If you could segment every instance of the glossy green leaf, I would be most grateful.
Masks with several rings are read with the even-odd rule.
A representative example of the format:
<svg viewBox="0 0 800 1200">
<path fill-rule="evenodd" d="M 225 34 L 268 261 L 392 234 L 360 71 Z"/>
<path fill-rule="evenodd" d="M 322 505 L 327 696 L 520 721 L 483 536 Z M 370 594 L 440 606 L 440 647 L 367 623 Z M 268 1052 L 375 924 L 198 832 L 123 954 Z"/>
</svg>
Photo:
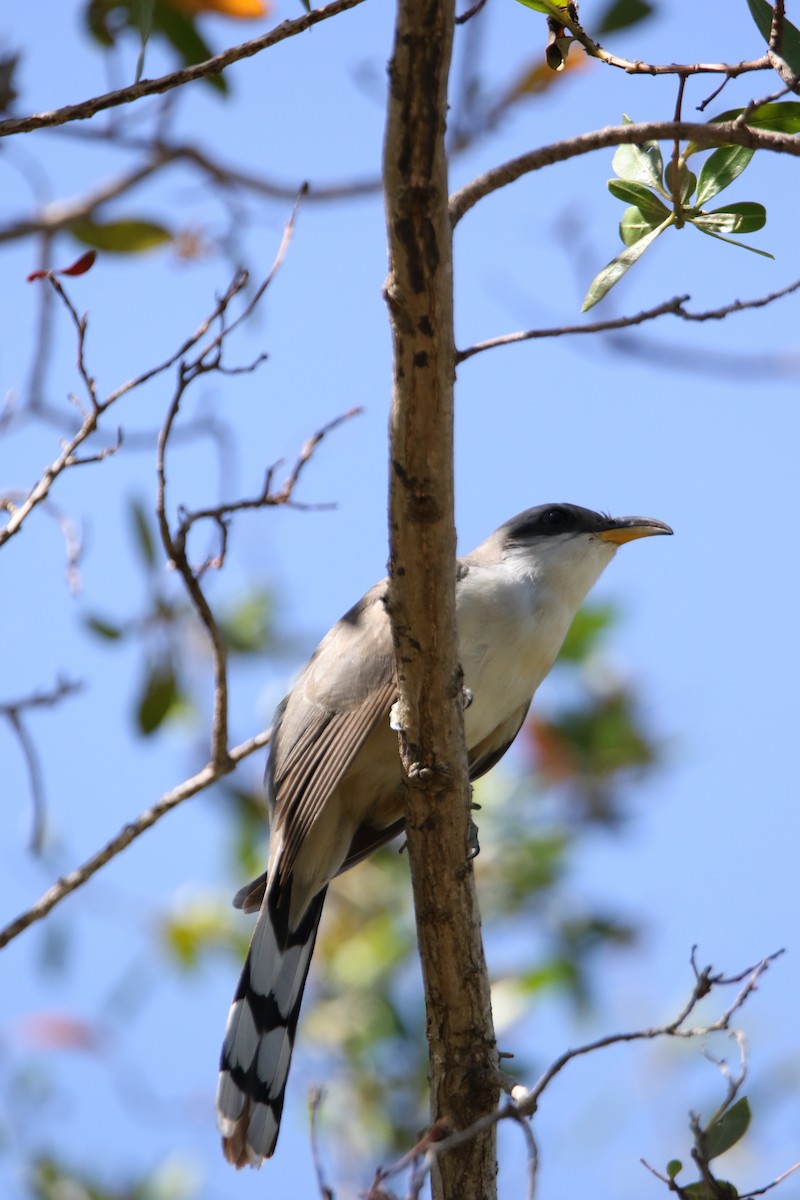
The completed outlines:
<svg viewBox="0 0 800 1200">
<path fill-rule="evenodd" d="M 679 160 L 678 171 L 678 192 L 681 205 L 686 206 L 691 198 L 697 186 L 697 176 L 686 166 L 685 162 Z M 672 195 L 674 194 L 673 181 L 673 163 L 671 159 L 666 166 L 665 175 L 666 190 Z"/>
<path fill-rule="evenodd" d="M 124 637 L 125 631 L 122 627 L 94 614 L 88 614 L 84 616 L 84 622 L 87 628 L 98 637 L 110 641 L 117 641 Z"/>
<path fill-rule="evenodd" d="M 672 213 L 667 219 L 618 255 L 598 274 L 592 282 L 583 303 L 581 311 L 587 311 L 599 302 L 640 257 L 649 246 L 673 221 Z"/>
<path fill-rule="evenodd" d="M 758 107 L 748 116 L 747 125 L 753 128 L 788 134 L 800 134 L 800 102 L 794 101 L 764 104 Z M 745 111 L 741 107 L 723 112 L 710 120 L 709 125 L 733 121 Z M 683 153 L 684 158 L 709 147 L 702 147 L 694 142 L 689 142 Z"/>
<path fill-rule="evenodd" d="M 599 37 L 637 24 L 654 13 L 654 6 L 646 0 L 612 0 L 600 16 L 596 28 Z"/>
<path fill-rule="evenodd" d="M 800 76 L 800 31 L 784 16 L 781 45 L 778 52 L 795 76 Z M 747 0 L 751 14 L 764 40 L 768 45 L 771 31 L 773 11 L 771 5 L 765 0 Z"/>
<path fill-rule="evenodd" d="M 143 561 L 151 572 L 156 565 L 155 543 L 151 525 L 151 517 L 141 501 L 134 497 L 129 501 L 129 512 L 132 524 L 135 543 Z"/>
<path fill-rule="evenodd" d="M 751 1114 L 747 1097 L 741 1097 L 735 1104 L 721 1115 L 702 1135 L 702 1148 L 707 1160 L 718 1157 L 734 1146 L 745 1134 L 750 1124 Z"/>
<path fill-rule="evenodd" d="M 704 227 L 702 223 L 702 218 L 695 218 L 692 222 L 702 233 L 708 236 L 749 251 L 763 257 L 774 260 L 775 256 L 768 252 L 731 238 L 724 236 L 708 227 Z"/>
<path fill-rule="evenodd" d="M 785 101 L 765 104 L 754 109 L 749 115 L 746 122 L 749 127 L 783 133 L 792 134 L 800 133 L 800 101 Z M 742 107 L 725 112 L 713 118 L 711 123 L 719 123 L 733 121 L 745 111 Z"/>
<path fill-rule="evenodd" d="M 698 179 L 696 201 L 697 205 L 702 207 L 710 199 L 732 183 L 744 170 L 752 159 L 754 152 L 751 148 L 737 145 L 727 145 L 713 151 L 703 165 Z"/>
<path fill-rule="evenodd" d="M 662 224 L 663 217 L 653 214 L 645 214 L 637 207 L 633 206 L 626 209 L 620 222 L 619 229 L 619 237 L 626 246 L 632 246 Z"/>
<path fill-rule="evenodd" d="M 560 4 L 546 0 L 517 0 L 524 6 L 548 16 L 553 15 L 557 15 L 558 10 L 567 11 L 568 4 Z"/>
<path fill-rule="evenodd" d="M 149 250 L 172 241 L 171 233 L 161 226 L 148 221 L 131 219 L 102 223 L 86 219 L 71 221 L 68 226 L 69 232 L 81 243 L 106 252 L 117 253 L 138 253 Z"/>
<path fill-rule="evenodd" d="M 628 181 L 641 183 L 660 190 L 662 186 L 663 162 L 658 142 L 650 141 L 642 144 L 619 145 L 612 160 L 612 168 L 620 178 Z M 633 123 L 627 115 L 623 114 L 623 124 Z"/>
<path fill-rule="evenodd" d="M 754 202 L 740 202 L 731 204 L 693 218 L 693 222 L 705 230 L 710 230 L 721 233 L 750 233 L 760 230 L 766 223 L 766 210 L 762 205 Z"/>
<path fill-rule="evenodd" d="M 683 1168 L 683 1164 L 680 1160 L 675 1159 L 668 1161 L 666 1168 L 666 1172 L 669 1179 L 675 1179 Z"/>
<path fill-rule="evenodd" d="M 175 673 L 170 663 L 158 663 L 148 669 L 136 708 L 137 725 L 141 733 L 148 736 L 159 728 L 171 710 L 179 704 L 181 698 Z"/>
<path fill-rule="evenodd" d="M 644 213 L 658 218 L 658 223 L 666 219 L 669 214 L 669 210 L 659 198 L 648 188 L 642 184 L 620 179 L 612 179 L 607 182 L 608 189 L 612 195 L 626 203 L 634 205 Z"/>
</svg>

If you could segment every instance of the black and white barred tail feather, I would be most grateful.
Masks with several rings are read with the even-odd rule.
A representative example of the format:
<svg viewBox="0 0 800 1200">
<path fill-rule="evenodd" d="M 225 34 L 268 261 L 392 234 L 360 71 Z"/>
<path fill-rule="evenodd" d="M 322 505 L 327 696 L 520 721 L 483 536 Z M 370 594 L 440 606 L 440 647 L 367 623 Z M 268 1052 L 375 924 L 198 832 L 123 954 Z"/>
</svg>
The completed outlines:
<svg viewBox="0 0 800 1200">
<path fill-rule="evenodd" d="M 287 1079 L 302 997 L 325 895 L 325 889 L 314 898 L 295 930 L 288 927 L 289 888 L 276 893 L 271 889 L 261 909 L 248 954 L 230 1011 L 222 1050 L 217 1095 L 217 1120 L 226 1159 L 238 1168 L 248 1164 L 256 1167 L 273 1153 L 277 1141 Z"/>
</svg>

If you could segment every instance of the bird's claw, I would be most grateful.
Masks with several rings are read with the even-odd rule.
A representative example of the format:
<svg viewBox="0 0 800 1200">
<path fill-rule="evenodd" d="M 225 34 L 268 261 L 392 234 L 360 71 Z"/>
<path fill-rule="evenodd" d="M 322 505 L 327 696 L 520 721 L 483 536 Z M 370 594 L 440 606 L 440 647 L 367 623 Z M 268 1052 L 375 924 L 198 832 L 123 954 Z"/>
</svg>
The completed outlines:
<svg viewBox="0 0 800 1200">
<path fill-rule="evenodd" d="M 465 712 L 471 705 L 473 703 L 474 697 L 472 690 L 466 687 L 462 687 L 462 707 Z"/>
<path fill-rule="evenodd" d="M 478 828 L 474 821 L 470 819 L 467 838 L 467 856 L 469 861 L 473 860 L 480 852 L 480 847 L 478 837 Z"/>
</svg>

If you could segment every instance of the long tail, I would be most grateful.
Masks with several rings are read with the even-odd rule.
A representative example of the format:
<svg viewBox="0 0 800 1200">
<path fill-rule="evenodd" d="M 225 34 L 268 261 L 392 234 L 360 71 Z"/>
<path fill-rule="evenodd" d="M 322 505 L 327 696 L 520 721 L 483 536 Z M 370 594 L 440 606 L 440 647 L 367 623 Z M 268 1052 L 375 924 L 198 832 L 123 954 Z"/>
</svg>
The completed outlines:
<svg viewBox="0 0 800 1200">
<path fill-rule="evenodd" d="M 259 915 L 245 965 L 230 1009 L 222 1051 L 217 1096 L 217 1120 L 225 1156 L 237 1169 L 249 1164 L 256 1167 L 273 1154 L 276 1145 L 295 1034 L 305 984 L 325 896 L 325 889 L 314 898 L 296 929 L 288 928 L 288 888 L 274 902 L 271 888 Z"/>
</svg>

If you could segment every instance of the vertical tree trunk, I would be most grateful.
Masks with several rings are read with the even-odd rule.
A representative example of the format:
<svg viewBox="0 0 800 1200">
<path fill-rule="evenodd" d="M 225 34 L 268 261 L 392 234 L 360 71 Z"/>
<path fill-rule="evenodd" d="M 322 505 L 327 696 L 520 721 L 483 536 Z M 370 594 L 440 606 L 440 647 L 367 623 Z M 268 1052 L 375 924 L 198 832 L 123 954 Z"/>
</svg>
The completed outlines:
<svg viewBox="0 0 800 1200">
<path fill-rule="evenodd" d="M 463 726 L 461 679 L 455 625 L 455 533 L 453 511 L 453 409 L 454 357 L 452 248 L 444 138 L 447 107 L 447 87 L 454 23 L 453 0 L 399 0 L 384 155 L 384 172 L 390 263 L 386 292 L 395 342 L 390 454 L 391 611 L 399 682 L 402 755 L 412 781 L 407 809 L 408 845 L 426 998 L 432 1116 L 462 1129 L 497 1105 L 496 1056 L 488 983 L 472 867 L 468 860 L 469 790 Z M 436 1200 L 491 1200 L 497 1191 L 494 1129 L 443 1158 L 432 1183 Z"/>
</svg>

